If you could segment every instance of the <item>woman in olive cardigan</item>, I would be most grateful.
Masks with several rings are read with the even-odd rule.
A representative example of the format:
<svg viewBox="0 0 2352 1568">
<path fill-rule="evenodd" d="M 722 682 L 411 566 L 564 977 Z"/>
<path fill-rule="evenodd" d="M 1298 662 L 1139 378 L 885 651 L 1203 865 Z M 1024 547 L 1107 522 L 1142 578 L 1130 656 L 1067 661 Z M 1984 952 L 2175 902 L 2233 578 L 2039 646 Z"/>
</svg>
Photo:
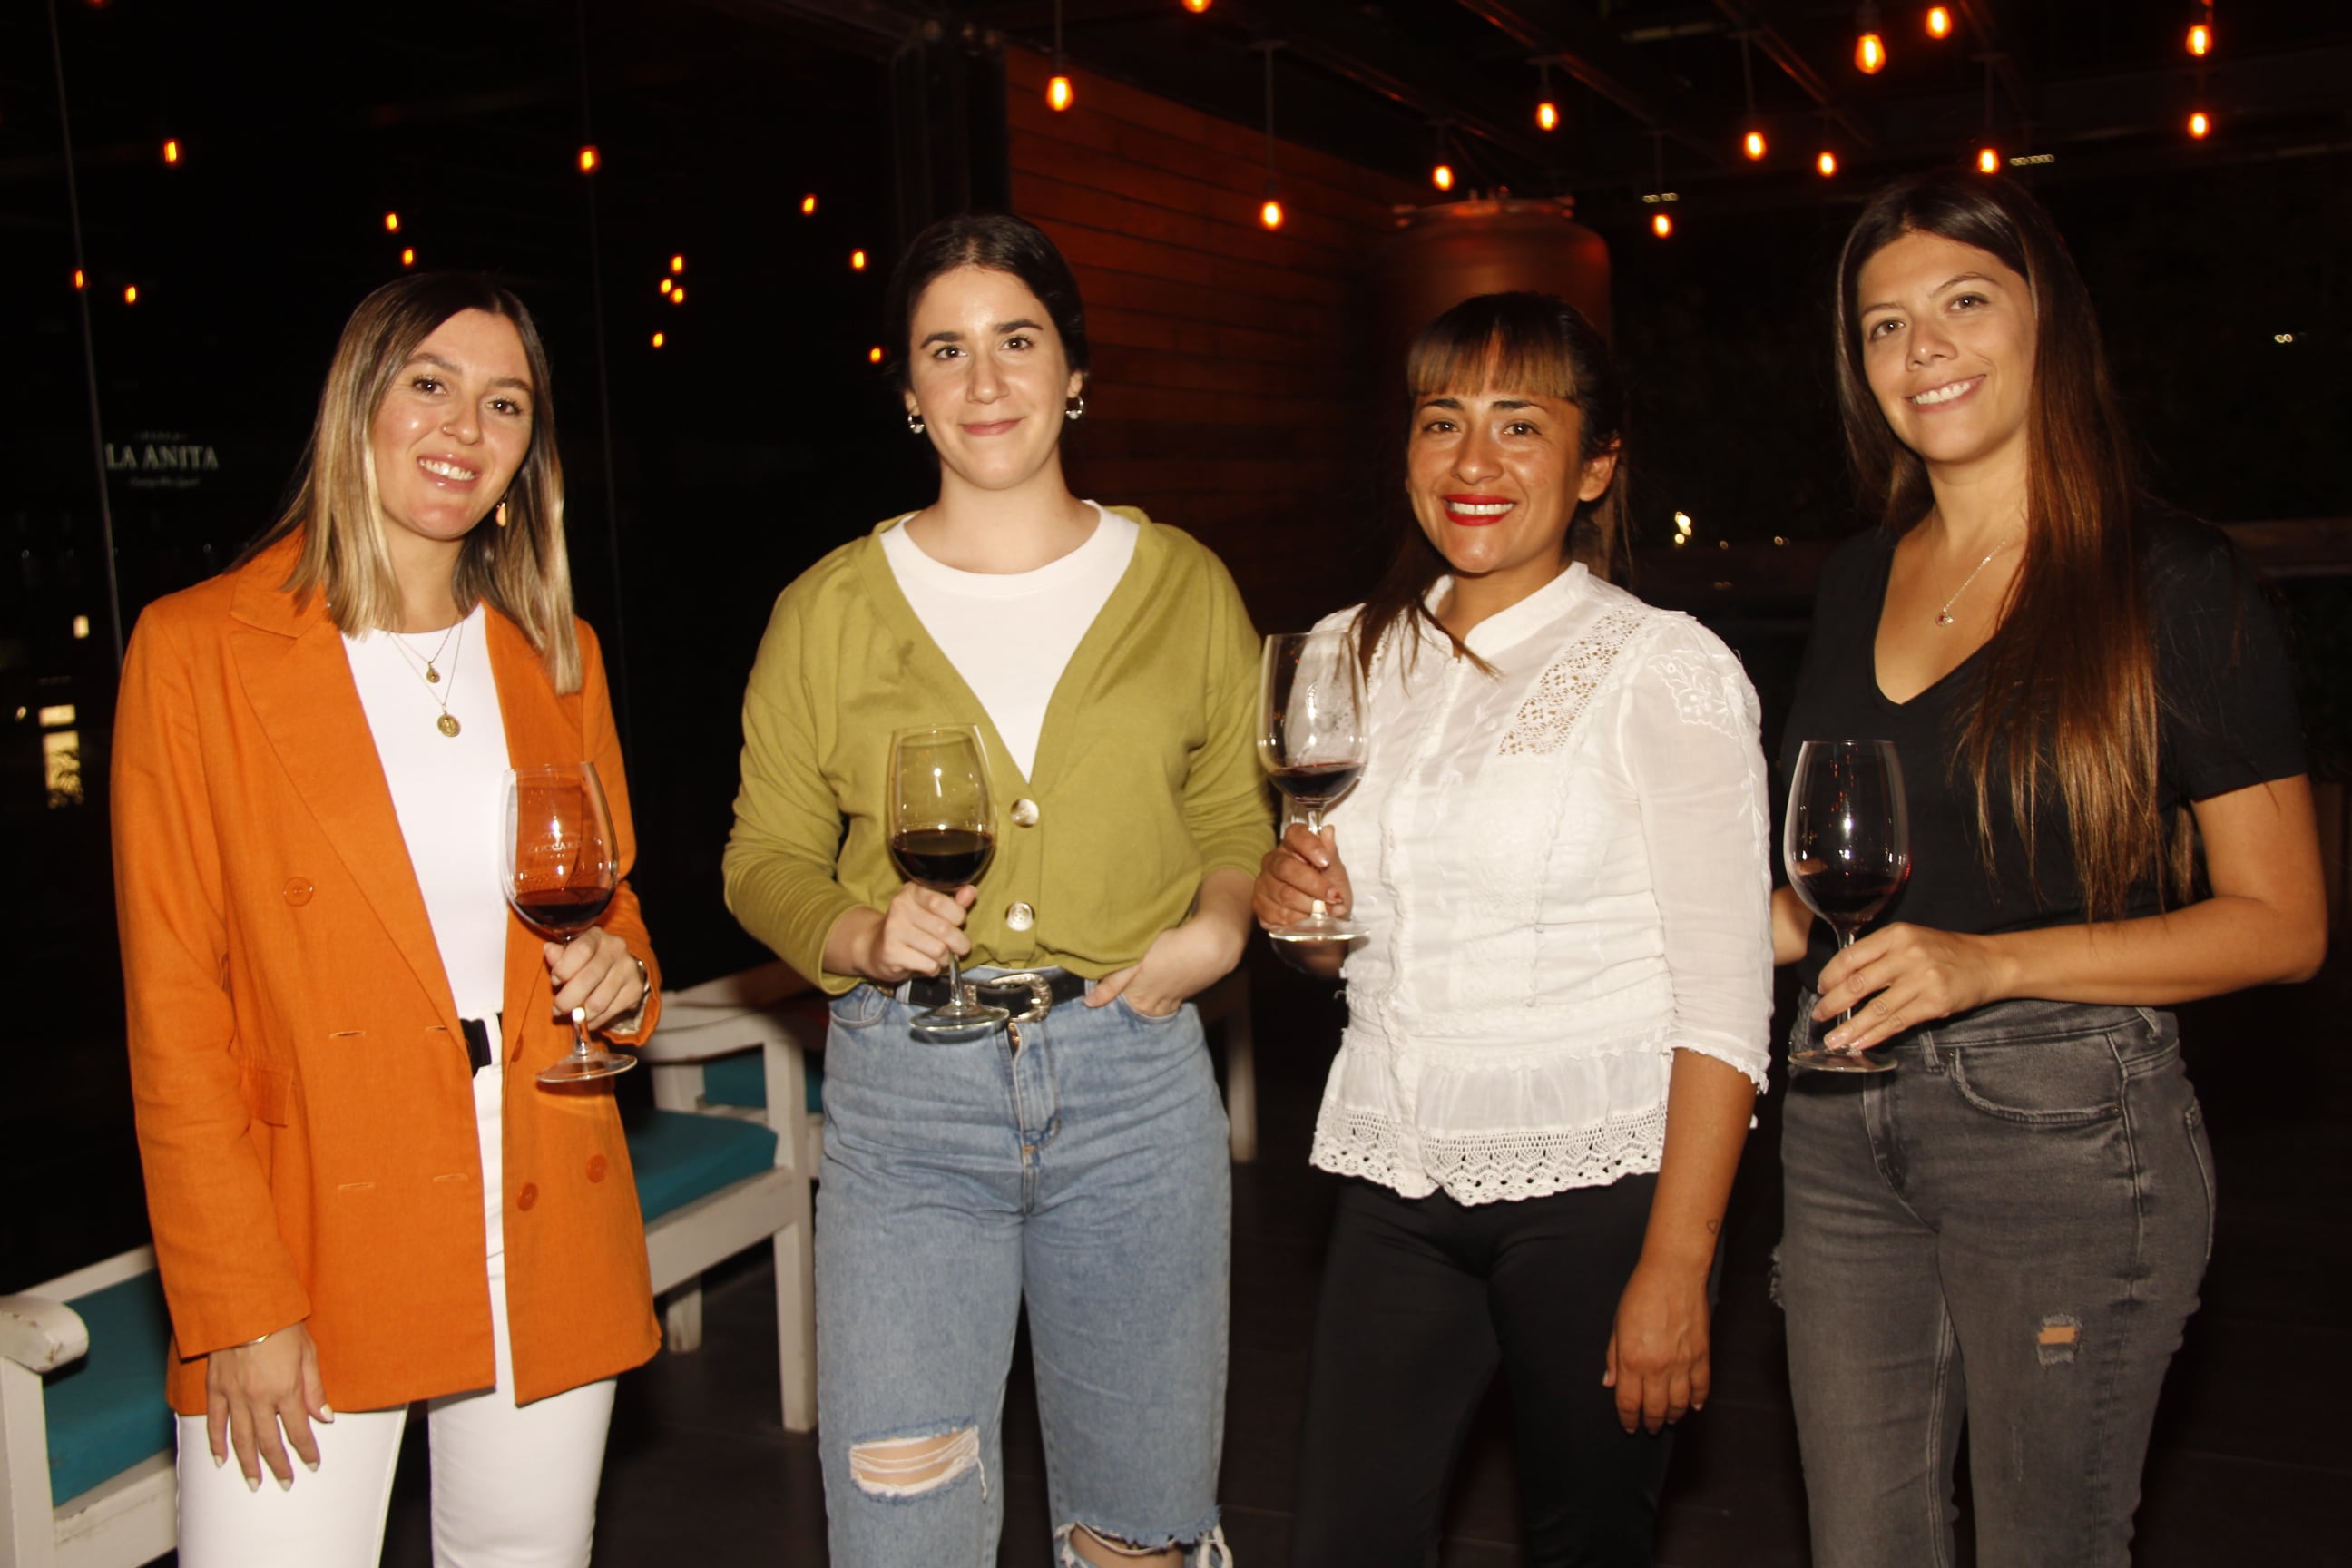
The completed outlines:
<svg viewBox="0 0 2352 1568">
<path fill-rule="evenodd" d="M 1272 833 L 1252 736 L 1257 643 L 1232 582 L 1213 555 L 1178 531 L 1074 498 L 1060 472 L 1059 434 L 1084 411 L 1085 323 L 1066 267 L 1038 230 L 1010 217 L 961 217 L 919 237 L 892 283 L 892 335 L 908 422 L 941 457 L 940 500 L 833 552 L 784 591 L 761 646 L 744 706 L 743 777 L 726 867 L 729 902 L 745 926 L 834 996 L 816 1261 L 821 1437 L 835 1568 L 993 1563 L 1002 1512 L 1000 1418 L 1016 1321 L 1026 1303 L 1055 1532 L 1066 1563 L 1167 1563 L 1223 1560 L 1214 1495 L 1223 1414 L 1229 1221 L 1226 1128 L 1190 996 L 1222 977 L 1242 956 L 1251 882 Z M 953 897 L 905 884 L 889 864 L 884 822 L 892 731 L 943 723 L 979 729 L 999 820 L 993 863 Z M 1016 1019 L 959 1040 L 910 1033 L 950 951 L 967 957 L 964 977 Z"/>
</svg>

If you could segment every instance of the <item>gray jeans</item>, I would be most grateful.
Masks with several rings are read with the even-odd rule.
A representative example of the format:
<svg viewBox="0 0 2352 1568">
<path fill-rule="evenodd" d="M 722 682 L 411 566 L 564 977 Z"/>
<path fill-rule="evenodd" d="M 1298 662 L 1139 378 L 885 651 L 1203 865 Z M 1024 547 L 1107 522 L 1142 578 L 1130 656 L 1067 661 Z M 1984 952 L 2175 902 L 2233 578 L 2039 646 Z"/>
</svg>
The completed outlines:
<svg viewBox="0 0 2352 1568">
<path fill-rule="evenodd" d="M 1967 1420 L 1979 1568 L 2126 1565 L 2139 1478 L 2162 1379 L 2196 1298 L 2211 1244 L 2211 1155 L 2171 1014 L 2139 1008 L 2021 1001 L 1998 1004 L 1948 1025 L 1910 1031 L 1886 1050 L 1900 1069 L 1869 1077 L 1799 1072 L 1789 1093 L 1782 1142 L 1787 1207 L 1779 1277 L 1817 1568 L 1940 1568 L 1953 1563 L 1953 1458 Z M 1813 996 L 1802 994 L 1793 1042 L 1807 1044 Z"/>
</svg>

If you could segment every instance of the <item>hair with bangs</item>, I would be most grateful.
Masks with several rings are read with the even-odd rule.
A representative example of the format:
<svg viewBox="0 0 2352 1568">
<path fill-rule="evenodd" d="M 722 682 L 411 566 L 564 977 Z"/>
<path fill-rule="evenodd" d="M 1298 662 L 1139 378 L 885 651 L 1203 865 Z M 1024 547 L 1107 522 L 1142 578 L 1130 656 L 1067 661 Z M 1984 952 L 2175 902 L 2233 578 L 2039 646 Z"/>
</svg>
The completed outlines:
<svg viewBox="0 0 2352 1568">
<path fill-rule="evenodd" d="M 1626 415 L 1623 388 L 1612 357 L 1599 331 L 1573 306 L 1554 295 L 1517 291 L 1473 296 L 1444 312 L 1417 336 L 1406 357 L 1409 421 L 1426 399 L 1451 392 L 1494 389 L 1528 392 L 1573 404 L 1580 416 L 1577 471 L 1603 454 L 1618 454 L 1618 468 L 1608 489 L 1596 500 L 1576 502 L 1564 544 L 1563 565 L 1581 561 L 1596 577 L 1622 582 L 1630 577 L 1624 452 Z M 1358 660 L 1368 676 L 1380 642 L 1399 623 L 1416 622 L 1444 634 L 1457 654 L 1487 667 L 1441 625 L 1426 605 L 1427 594 L 1450 565 L 1417 523 L 1402 529 L 1396 552 L 1355 622 Z"/>
<path fill-rule="evenodd" d="M 2153 877 L 2162 896 L 2186 895 L 2193 866 L 2194 843 L 2185 812 L 2168 836 L 2156 806 L 2159 701 L 2126 428 L 2110 383 L 2090 294 L 2049 214 L 2014 180 L 1948 170 L 1911 175 L 1877 194 L 1847 238 L 1839 265 L 1837 380 L 1846 442 L 1864 501 L 1896 536 L 1919 524 L 1935 505 L 1925 462 L 1895 437 L 1866 380 L 1860 312 L 1860 274 L 1872 257 L 1908 233 L 1933 235 L 1987 252 L 2025 281 L 2035 315 L 2033 372 L 2027 416 L 2026 525 L 2020 567 L 1976 680 L 1973 702 L 1958 718 L 1953 760 L 1973 781 L 1979 844 L 1992 876 L 1994 777 L 2000 774 L 2026 847 L 2026 884 L 2039 897 L 2033 858 L 2038 818 L 2053 807 L 2063 810 L 2088 918 L 2118 918 L 2136 886 Z"/>
<path fill-rule="evenodd" d="M 320 593 L 335 625 L 344 633 L 400 629 L 401 599 L 388 547 L 373 449 L 373 422 L 397 377 L 434 330 L 463 310 L 478 310 L 510 321 L 521 341 L 530 376 L 531 431 L 526 454 L 506 493 L 508 527 L 474 526 L 461 544 L 451 588 L 462 614 L 484 601 L 513 621 L 541 657 L 553 689 L 562 695 L 578 690 L 583 678 L 563 525 L 563 483 L 557 447 L 548 357 L 536 325 L 519 297 L 484 278 L 456 273 L 427 273 L 387 283 L 363 300 L 344 326 L 326 377 L 294 498 L 280 517 L 245 553 L 246 561 L 291 533 L 301 536 L 300 552 L 282 588 L 302 603 Z"/>
</svg>

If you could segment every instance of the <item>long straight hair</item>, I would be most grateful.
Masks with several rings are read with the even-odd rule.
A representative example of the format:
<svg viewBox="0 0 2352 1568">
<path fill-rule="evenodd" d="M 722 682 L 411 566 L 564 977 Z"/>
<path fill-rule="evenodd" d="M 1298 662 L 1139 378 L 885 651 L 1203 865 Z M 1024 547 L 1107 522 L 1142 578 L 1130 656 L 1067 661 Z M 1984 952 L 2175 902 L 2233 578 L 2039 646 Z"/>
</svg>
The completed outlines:
<svg viewBox="0 0 2352 1568">
<path fill-rule="evenodd" d="M 1993 876 L 1993 796 L 1998 777 L 2024 839 L 2028 888 L 2040 898 L 2034 853 L 2039 820 L 2053 805 L 2063 811 L 2088 919 L 2116 918 L 2126 910 L 2133 889 L 2154 878 L 2161 894 L 2187 891 L 2192 849 L 2184 822 L 2168 850 L 2156 804 L 2159 707 L 2155 651 L 2135 525 L 2133 468 L 2087 289 L 2048 213 L 2012 180 L 1940 170 L 1909 177 L 1880 192 L 1861 216 L 1843 247 L 1838 282 L 1838 385 L 1846 442 L 1863 499 L 1896 536 L 1917 525 L 1935 504 L 1925 461 L 1895 437 L 1866 381 L 1859 310 L 1859 274 L 1872 257 L 1906 233 L 1930 234 L 1986 251 L 2025 280 L 2034 313 L 2034 365 L 2027 416 L 2026 524 L 2021 562 L 1955 738 L 1955 761 L 1973 784 L 1979 847 Z"/>
<path fill-rule="evenodd" d="M 1557 296 L 1517 290 L 1472 297 L 1444 312 L 1418 335 L 1407 355 L 1408 420 L 1428 398 L 1453 392 L 1491 389 L 1528 392 L 1571 403 L 1581 416 L 1575 479 L 1591 460 L 1612 452 L 1619 454 L 1616 474 L 1600 499 L 1574 503 L 1562 565 L 1581 561 L 1595 576 L 1621 581 L 1630 575 L 1623 452 L 1626 422 L 1623 389 L 1605 341 L 1583 314 Z M 1427 608 L 1427 594 L 1451 566 L 1415 521 L 1406 522 L 1389 565 L 1356 620 L 1357 658 L 1367 677 L 1381 637 L 1403 622 L 1427 626 L 1445 636 L 1456 653 L 1486 668 Z"/>
<path fill-rule="evenodd" d="M 558 694 L 578 691 L 583 678 L 563 526 L 563 482 L 556 439 L 549 361 L 536 325 L 519 297 L 483 278 L 456 273 L 427 273 L 387 283 L 362 300 L 342 330 L 322 391 L 295 495 L 278 519 L 245 553 L 247 560 L 289 534 L 300 534 L 301 549 L 282 589 L 302 603 L 320 593 L 336 626 L 345 633 L 399 629 L 401 601 L 385 535 L 372 444 L 372 424 L 399 372 L 435 329 L 464 310 L 477 310 L 511 321 L 523 345 L 532 384 L 530 446 L 506 495 L 508 527 L 473 527 L 461 544 L 451 589 L 462 613 L 484 600 L 515 623 L 540 656 Z"/>
</svg>

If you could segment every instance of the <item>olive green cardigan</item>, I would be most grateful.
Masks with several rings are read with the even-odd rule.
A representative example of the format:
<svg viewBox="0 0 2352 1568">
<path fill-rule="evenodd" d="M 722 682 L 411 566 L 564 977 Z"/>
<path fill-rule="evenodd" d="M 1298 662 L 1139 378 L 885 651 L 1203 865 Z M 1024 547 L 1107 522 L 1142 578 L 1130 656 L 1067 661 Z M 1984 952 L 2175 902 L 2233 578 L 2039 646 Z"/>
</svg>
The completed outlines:
<svg viewBox="0 0 2352 1568">
<path fill-rule="evenodd" d="M 1255 749 L 1258 643 L 1234 584 L 1216 556 L 1185 534 L 1122 507 L 1141 526 L 1132 562 L 1069 660 L 1045 711 L 1031 778 L 1016 770 L 983 707 L 921 625 L 898 587 L 879 540 L 896 518 L 822 559 L 780 595 L 751 675 L 744 705 L 740 785 L 724 868 L 727 904 L 747 930 L 830 994 L 849 991 L 860 977 L 824 970 L 823 948 L 835 923 L 853 909 L 884 907 L 902 884 L 887 856 L 884 816 L 889 739 L 899 727 L 975 723 L 987 748 L 998 845 L 968 921 L 975 965 L 1065 968 L 1093 978 L 1138 962 L 1156 934 L 1185 919 L 1206 872 L 1229 866 L 1253 876 L 1272 841 L 1271 809 Z"/>
</svg>

